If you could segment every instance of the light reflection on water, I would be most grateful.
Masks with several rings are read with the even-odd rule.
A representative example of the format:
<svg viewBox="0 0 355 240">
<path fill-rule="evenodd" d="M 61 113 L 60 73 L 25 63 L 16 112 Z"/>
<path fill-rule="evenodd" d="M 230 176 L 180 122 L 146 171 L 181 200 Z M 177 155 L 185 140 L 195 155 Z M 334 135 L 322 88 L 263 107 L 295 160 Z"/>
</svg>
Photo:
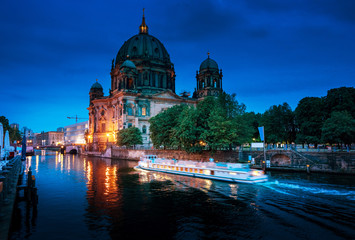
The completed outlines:
<svg viewBox="0 0 355 240">
<path fill-rule="evenodd" d="M 355 194 L 354 177 L 344 176 L 313 175 L 281 173 L 271 173 L 269 183 L 253 185 L 229 183 L 149 171 L 132 171 L 132 167 L 138 164 L 134 161 L 115 160 L 51 153 L 51 155 L 27 157 L 27 170 L 30 166 L 36 176 L 39 198 L 37 211 L 29 210 L 24 202 L 18 203 L 14 217 L 11 239 L 127 239 L 147 238 L 168 239 L 313 239 L 317 238 L 330 239 L 348 239 L 354 236 L 353 224 L 355 204 L 354 200 Z"/>
</svg>

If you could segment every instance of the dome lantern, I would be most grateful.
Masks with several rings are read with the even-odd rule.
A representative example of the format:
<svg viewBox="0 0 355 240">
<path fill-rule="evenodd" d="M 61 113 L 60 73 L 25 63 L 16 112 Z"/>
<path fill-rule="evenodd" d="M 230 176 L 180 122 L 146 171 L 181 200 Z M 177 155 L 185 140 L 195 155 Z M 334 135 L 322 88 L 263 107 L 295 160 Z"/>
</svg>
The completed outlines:
<svg viewBox="0 0 355 240">
<path fill-rule="evenodd" d="M 200 66 L 200 71 L 207 69 L 210 70 L 217 70 L 218 73 L 218 66 L 217 62 L 210 58 L 210 54 L 208 51 L 208 58 L 203 61 Z"/>
<path fill-rule="evenodd" d="M 143 7 L 143 12 L 142 23 L 139 27 L 139 33 L 142 34 L 148 34 L 148 27 L 145 22 L 144 9 Z"/>
</svg>

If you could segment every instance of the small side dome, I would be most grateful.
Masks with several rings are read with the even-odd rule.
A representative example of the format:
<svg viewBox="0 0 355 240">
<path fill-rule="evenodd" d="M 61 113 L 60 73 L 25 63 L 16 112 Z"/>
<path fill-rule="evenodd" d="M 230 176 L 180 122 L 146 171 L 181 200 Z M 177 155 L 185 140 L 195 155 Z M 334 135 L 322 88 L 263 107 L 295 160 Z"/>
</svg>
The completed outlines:
<svg viewBox="0 0 355 240">
<path fill-rule="evenodd" d="M 101 84 L 97 82 L 97 79 L 96 81 L 91 87 L 90 92 L 96 91 L 99 90 L 103 91 L 103 88 Z"/>
<path fill-rule="evenodd" d="M 208 56 L 208 58 L 201 63 L 200 67 L 200 71 L 207 69 L 213 70 L 217 70 L 218 72 L 218 64 L 212 59 Z"/>
<path fill-rule="evenodd" d="M 136 68 L 135 64 L 131 61 L 129 60 L 125 60 L 122 64 L 120 68 L 123 68 L 124 67 L 136 69 Z"/>
</svg>

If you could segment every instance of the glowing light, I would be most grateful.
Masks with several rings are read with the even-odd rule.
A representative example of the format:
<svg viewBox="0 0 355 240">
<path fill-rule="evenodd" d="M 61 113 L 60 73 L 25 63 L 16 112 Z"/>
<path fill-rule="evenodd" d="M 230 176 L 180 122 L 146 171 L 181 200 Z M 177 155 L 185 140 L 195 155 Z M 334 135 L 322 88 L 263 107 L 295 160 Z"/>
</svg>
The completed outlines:
<svg viewBox="0 0 355 240">
<path fill-rule="evenodd" d="M 260 171 L 255 170 L 253 171 L 252 171 L 251 175 L 254 176 L 261 176 L 262 174 L 262 172 Z"/>
</svg>

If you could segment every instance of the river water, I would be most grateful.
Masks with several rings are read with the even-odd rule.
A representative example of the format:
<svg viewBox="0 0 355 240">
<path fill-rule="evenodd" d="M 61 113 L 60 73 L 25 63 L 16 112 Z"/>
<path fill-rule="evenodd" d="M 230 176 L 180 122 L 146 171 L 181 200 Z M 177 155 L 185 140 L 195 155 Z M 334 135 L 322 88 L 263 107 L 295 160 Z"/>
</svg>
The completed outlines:
<svg viewBox="0 0 355 240">
<path fill-rule="evenodd" d="M 162 173 L 132 170 L 137 162 L 133 161 L 103 159 L 72 155 L 63 155 L 53 152 L 46 155 L 38 155 L 27 158 L 26 167 L 30 167 L 35 176 L 39 199 L 37 209 L 27 206 L 25 202 L 18 202 L 14 212 L 10 239 L 152 239 L 318 239 L 355 239 L 355 176 L 291 173 L 268 173 L 270 181 L 266 183 L 253 185 L 247 184 L 234 184 Z"/>
</svg>

